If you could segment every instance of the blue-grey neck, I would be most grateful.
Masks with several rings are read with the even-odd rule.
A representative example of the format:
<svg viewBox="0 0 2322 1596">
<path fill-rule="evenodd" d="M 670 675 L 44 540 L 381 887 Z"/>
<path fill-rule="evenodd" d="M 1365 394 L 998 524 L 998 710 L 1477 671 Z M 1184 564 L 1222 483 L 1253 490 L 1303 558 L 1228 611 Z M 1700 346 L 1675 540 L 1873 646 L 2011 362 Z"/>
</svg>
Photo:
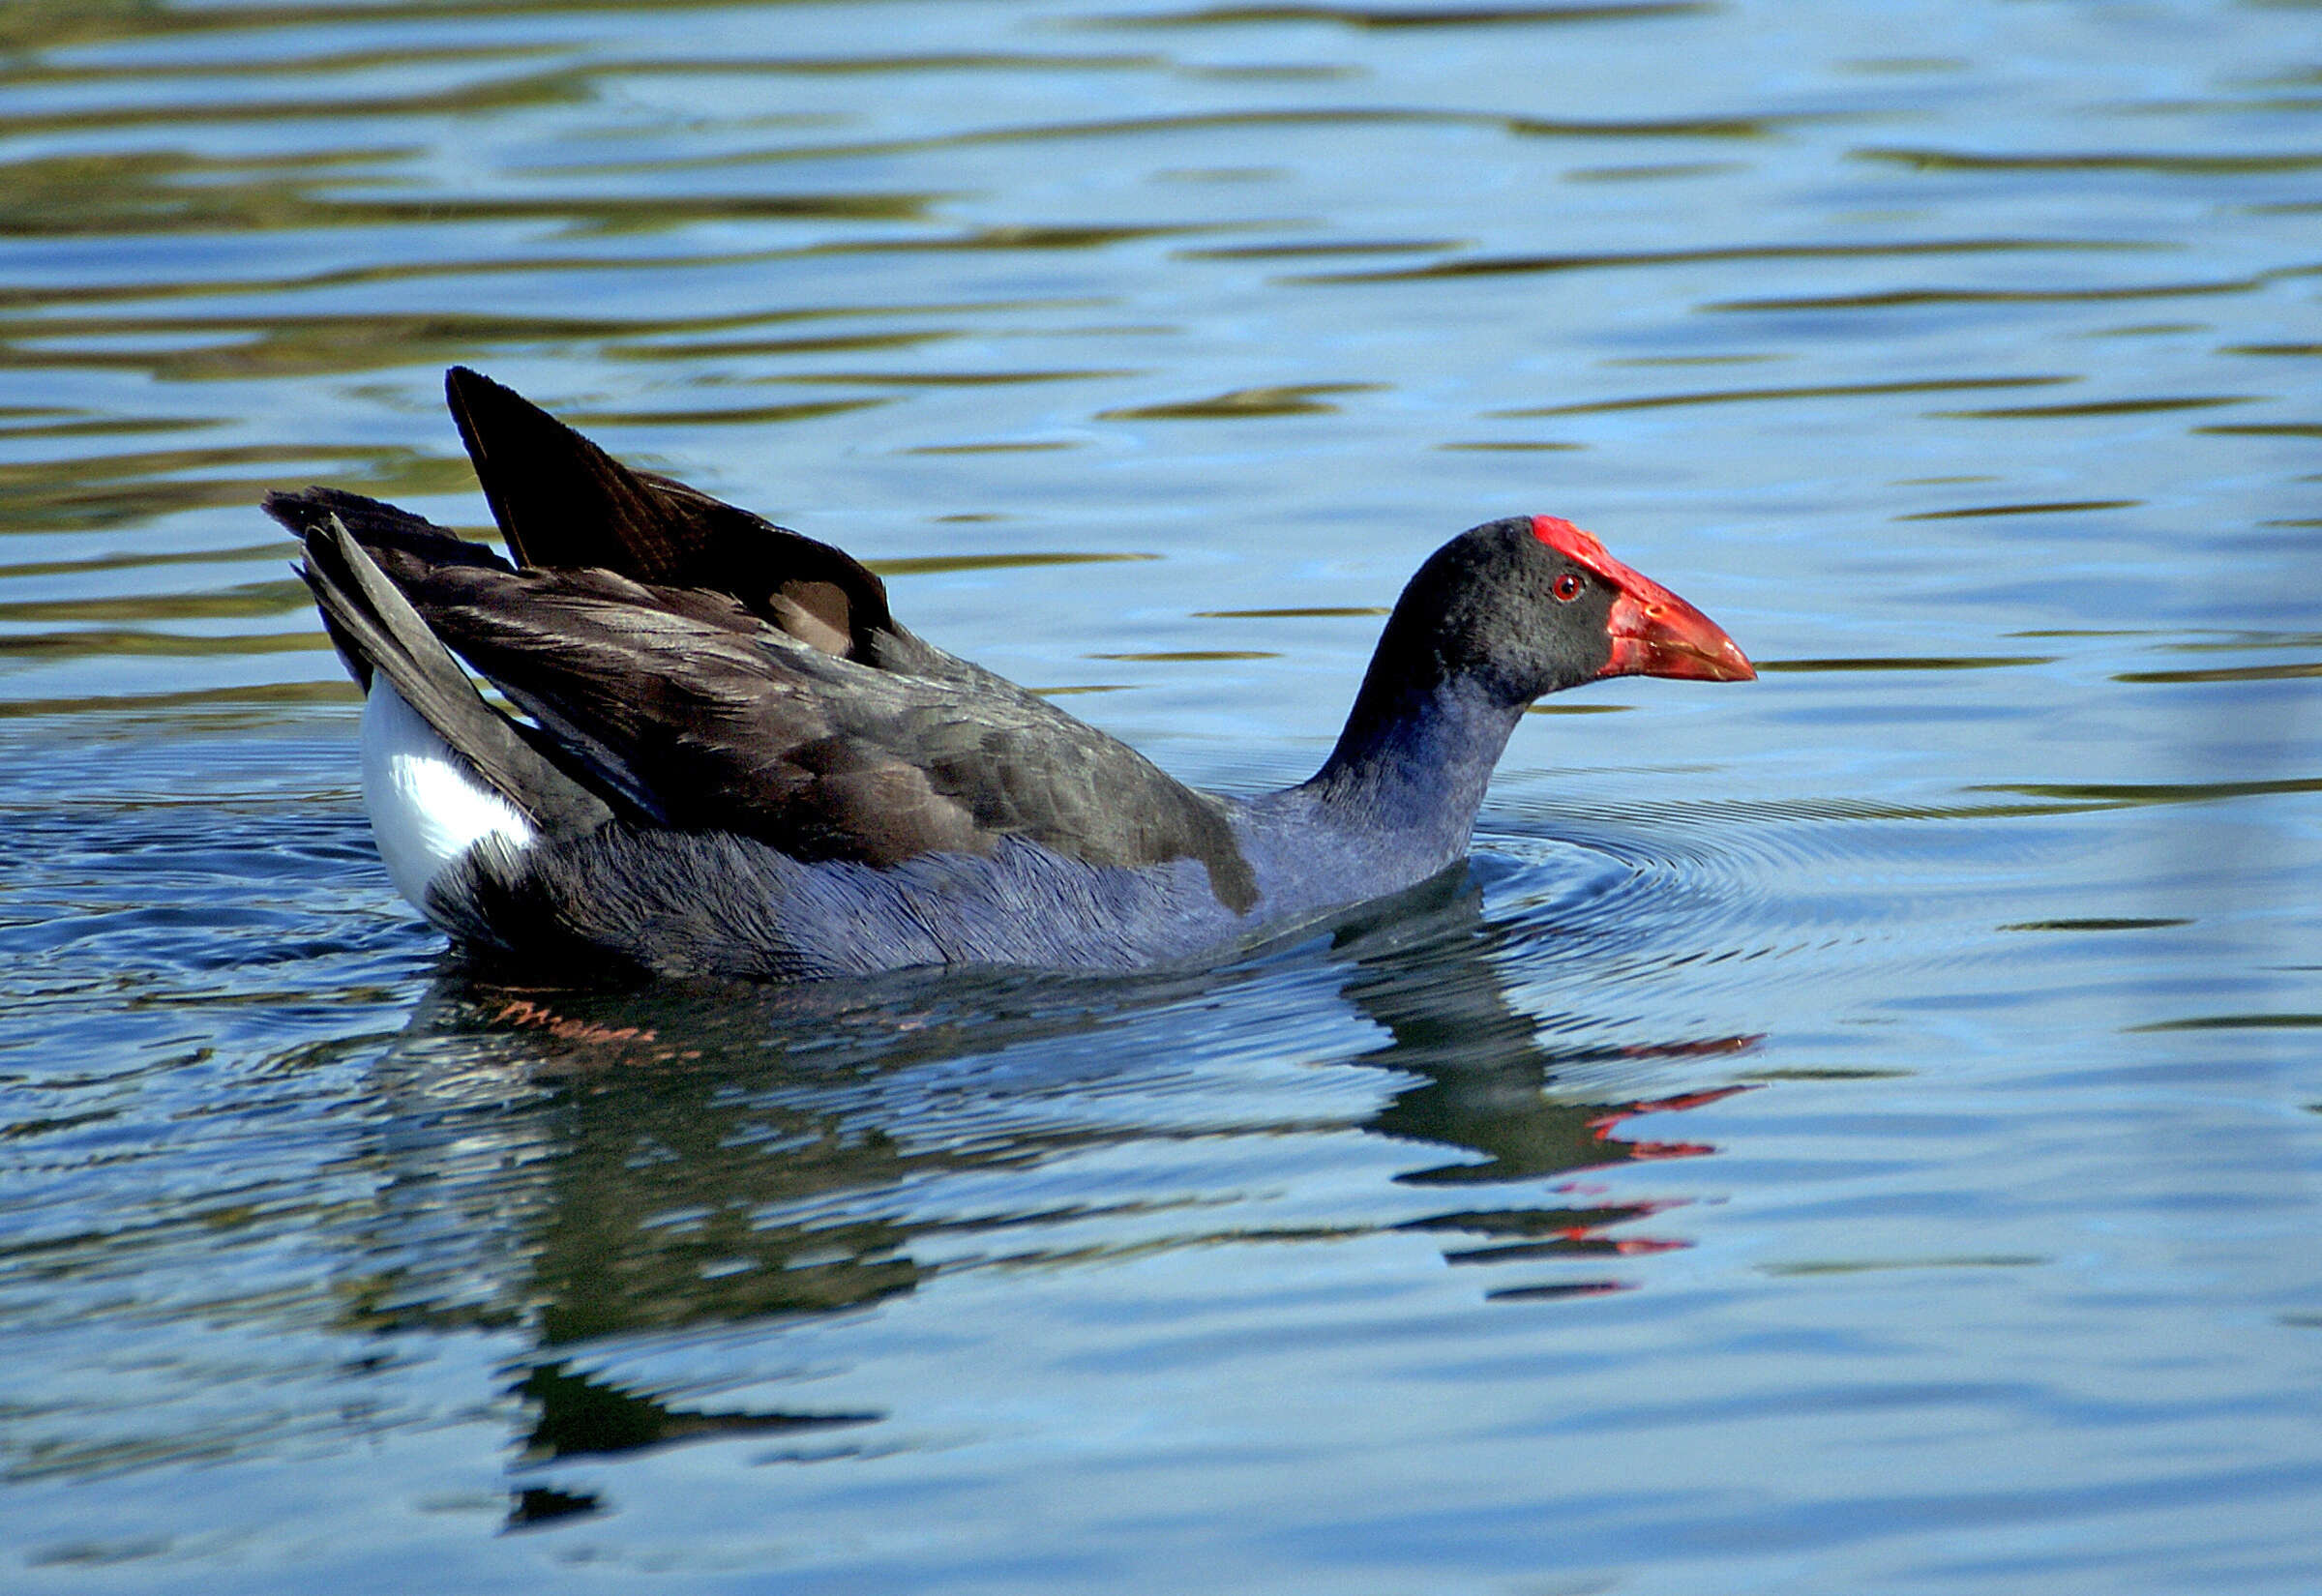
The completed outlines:
<svg viewBox="0 0 2322 1596">
<path fill-rule="evenodd" d="M 1330 757 L 1298 791 L 1311 795 L 1320 816 L 1349 831 L 1371 837 L 1384 866 L 1391 855 L 1397 875 L 1415 881 L 1464 855 L 1491 775 L 1523 713 L 1523 705 L 1503 702 L 1473 676 L 1422 683 L 1368 681 Z"/>
</svg>

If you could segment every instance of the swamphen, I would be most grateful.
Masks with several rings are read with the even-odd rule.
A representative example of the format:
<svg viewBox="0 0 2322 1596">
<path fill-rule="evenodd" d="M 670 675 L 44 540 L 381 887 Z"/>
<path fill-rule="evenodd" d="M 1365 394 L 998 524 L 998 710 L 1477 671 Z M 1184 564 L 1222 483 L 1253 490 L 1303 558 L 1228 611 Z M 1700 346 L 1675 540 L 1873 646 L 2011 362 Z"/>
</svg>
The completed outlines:
<svg viewBox="0 0 2322 1596">
<path fill-rule="evenodd" d="M 894 620 L 881 580 L 850 556 L 667 478 L 630 469 L 507 388 L 459 367 L 447 375 L 448 402 L 515 562 L 385 503 L 324 488 L 270 495 L 266 508 L 304 542 L 302 571 L 343 663 L 368 695 L 361 738 L 365 806 L 396 887 L 454 939 L 566 971 L 799 979 L 951 962 L 1120 970 L 1208 955 L 1421 881 L 1464 857 L 1489 775 L 1525 708 L 1541 695 L 1610 675 L 1747 680 L 1755 669 L 1719 627 L 1567 522 L 1544 516 L 1495 520 L 1456 536 L 1426 560 L 1395 605 L 1336 748 L 1310 781 L 1256 798 L 1210 795 L 1182 785 L 1128 747 L 1028 692 L 924 641 Z M 470 668 L 521 712 L 513 717 L 481 695 Z"/>
</svg>

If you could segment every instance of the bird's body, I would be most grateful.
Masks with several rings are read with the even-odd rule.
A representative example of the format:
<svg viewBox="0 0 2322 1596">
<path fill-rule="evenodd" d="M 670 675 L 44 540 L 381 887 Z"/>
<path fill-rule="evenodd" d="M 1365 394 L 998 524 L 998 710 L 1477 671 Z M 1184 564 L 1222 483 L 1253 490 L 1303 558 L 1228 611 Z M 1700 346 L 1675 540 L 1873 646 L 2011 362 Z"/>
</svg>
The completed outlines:
<svg viewBox="0 0 2322 1596">
<path fill-rule="evenodd" d="M 630 471 L 506 389 L 455 369 L 450 402 L 517 564 L 393 507 L 329 488 L 271 496 L 268 508 L 306 543 L 303 569 L 340 653 L 365 691 L 365 803 L 395 885 L 456 939 L 565 968 L 793 980 L 946 962 L 1125 970 L 1211 954 L 1425 879 L 1462 857 L 1492 767 L 1533 697 L 1595 676 L 1634 672 L 1731 680 L 1752 672 L 1738 649 L 1708 620 L 1563 521 L 1528 517 L 1474 528 L 1431 557 L 1398 604 L 1337 749 L 1309 783 L 1249 800 L 1199 793 L 1044 699 L 928 644 L 893 621 L 879 579 L 845 554 L 665 479 Z M 520 721 L 483 699 L 461 660 L 520 707 Z"/>
</svg>

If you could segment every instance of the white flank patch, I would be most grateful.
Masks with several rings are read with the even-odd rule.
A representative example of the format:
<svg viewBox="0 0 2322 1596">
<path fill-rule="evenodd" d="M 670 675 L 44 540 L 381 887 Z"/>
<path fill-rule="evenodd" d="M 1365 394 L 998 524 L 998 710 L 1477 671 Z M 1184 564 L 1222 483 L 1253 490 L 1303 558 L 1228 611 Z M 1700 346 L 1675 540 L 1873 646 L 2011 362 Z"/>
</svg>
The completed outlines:
<svg viewBox="0 0 2322 1596">
<path fill-rule="evenodd" d="M 430 885 L 443 869 L 460 859 L 482 838 L 497 834 L 520 849 L 534 841 L 536 830 L 521 812 L 472 775 L 436 732 L 392 689 L 383 674 L 374 672 L 362 722 L 361 752 L 364 801 L 378 849 L 397 891 L 425 913 Z"/>
</svg>

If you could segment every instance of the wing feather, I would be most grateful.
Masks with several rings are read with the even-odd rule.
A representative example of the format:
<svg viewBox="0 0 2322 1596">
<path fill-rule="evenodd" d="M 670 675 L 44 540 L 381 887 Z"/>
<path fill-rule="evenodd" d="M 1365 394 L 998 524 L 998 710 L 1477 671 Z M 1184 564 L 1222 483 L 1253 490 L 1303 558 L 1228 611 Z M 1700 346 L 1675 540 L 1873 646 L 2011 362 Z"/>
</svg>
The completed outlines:
<svg viewBox="0 0 2322 1596">
<path fill-rule="evenodd" d="M 369 556 L 363 580 L 378 573 L 434 639 L 493 684 L 537 724 L 513 730 L 552 743 L 556 770 L 593 789 L 616 811 L 680 829 L 740 833 L 806 860 L 846 860 L 885 868 L 927 853 L 983 853 L 1016 836 L 1090 864 L 1136 867 L 1190 858 L 1204 864 L 1217 898 L 1239 913 L 1257 895 L 1220 799 L 1186 788 L 1129 748 L 1000 677 L 928 644 L 893 621 L 880 579 L 848 555 L 670 480 L 627 469 L 582 436 L 491 380 L 456 368 L 447 382 L 452 408 L 517 564 L 393 507 L 326 488 L 275 497 L 268 508 L 310 539 L 327 522 Z M 346 634 L 362 618 L 318 586 L 334 635 L 359 677 L 380 657 Z"/>
<path fill-rule="evenodd" d="M 1244 897 L 1247 877 L 1219 801 L 1182 786 L 1126 746 L 962 661 L 950 677 L 890 671 L 820 651 L 763 622 L 728 595 L 659 587 L 602 571 L 501 571 L 469 565 L 440 567 L 387 549 L 380 562 L 441 639 L 552 731 L 611 771 L 672 827 L 743 832 L 805 859 L 847 859 L 885 867 L 927 852 L 988 852 L 1002 836 L 1019 835 L 1092 864 L 1142 865 L 1189 856 L 1208 865 L 1221 896 Z"/>
</svg>

